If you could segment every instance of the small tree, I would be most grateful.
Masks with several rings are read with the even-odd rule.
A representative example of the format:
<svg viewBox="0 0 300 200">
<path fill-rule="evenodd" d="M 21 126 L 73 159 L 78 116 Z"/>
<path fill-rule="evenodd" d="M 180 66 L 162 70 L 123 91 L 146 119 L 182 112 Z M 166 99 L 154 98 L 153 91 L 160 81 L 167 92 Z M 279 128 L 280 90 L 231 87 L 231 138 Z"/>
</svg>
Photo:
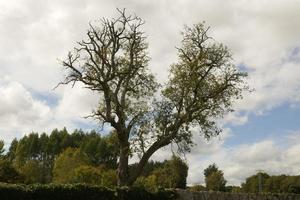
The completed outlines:
<svg viewBox="0 0 300 200">
<path fill-rule="evenodd" d="M 169 171 L 171 176 L 171 177 L 168 178 L 172 180 L 172 182 L 171 187 L 176 188 L 180 188 L 184 189 L 186 188 L 188 172 L 188 167 L 186 163 L 181 159 L 178 157 L 173 155 L 171 160 L 167 161 L 166 164 L 165 169 Z"/>
<path fill-rule="evenodd" d="M 66 84 L 80 82 L 87 88 L 99 94 L 99 105 L 93 112 L 91 116 L 103 123 L 109 124 L 116 130 L 120 152 L 118 166 L 118 185 L 131 185 L 141 173 L 149 158 L 159 149 L 175 142 L 181 151 L 188 151 L 192 142 L 192 136 L 191 127 L 198 127 L 200 132 L 207 138 L 218 135 L 221 131 L 216 124 L 215 119 L 230 111 L 233 100 L 239 98 L 242 90 L 246 88 L 242 79 L 247 75 L 239 71 L 232 63 L 231 55 L 229 51 L 224 45 L 216 43 L 207 35 L 208 29 L 202 24 L 197 24 L 192 27 L 186 27 L 183 34 L 182 47 L 178 48 L 179 61 L 171 66 L 169 79 L 164 87 L 160 87 L 153 75 L 148 69 L 148 63 L 150 59 L 147 53 L 147 47 L 146 36 L 141 29 L 144 23 L 142 19 L 136 16 L 126 15 L 125 10 L 118 10 L 120 15 L 115 19 L 102 19 L 99 25 L 90 24 L 90 28 L 87 32 L 87 39 L 80 42 L 73 52 L 69 53 L 67 59 L 61 63 L 68 71 L 66 78 L 61 84 Z M 140 159 L 137 168 L 132 174 L 128 174 L 128 166 L 129 156 L 136 152 Z M 158 99 L 154 99 L 154 93 L 161 95 Z"/>
<path fill-rule="evenodd" d="M 223 172 L 221 171 L 216 171 L 218 172 L 214 172 L 205 179 L 206 185 L 207 190 L 218 191 L 224 191 L 226 190 L 225 186 L 227 181 L 224 179 Z"/>
<path fill-rule="evenodd" d="M 226 187 L 225 186 L 227 181 L 225 179 L 222 171 L 217 168 L 216 164 L 211 164 L 213 165 L 209 165 L 204 171 L 204 174 L 205 178 L 206 188 L 207 190 L 218 191 L 225 191 L 226 189 Z"/>
</svg>

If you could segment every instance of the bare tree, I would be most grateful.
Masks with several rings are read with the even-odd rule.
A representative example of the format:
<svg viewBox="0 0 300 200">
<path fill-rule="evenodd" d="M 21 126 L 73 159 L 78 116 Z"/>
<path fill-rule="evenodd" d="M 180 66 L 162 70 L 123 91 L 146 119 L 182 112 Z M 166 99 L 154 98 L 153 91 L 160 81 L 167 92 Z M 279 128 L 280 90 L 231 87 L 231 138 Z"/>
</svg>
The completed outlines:
<svg viewBox="0 0 300 200">
<path fill-rule="evenodd" d="M 102 19 L 99 26 L 90 25 L 87 35 L 87 39 L 77 43 L 78 47 L 68 54 L 68 58 L 63 62 L 63 66 L 67 68 L 68 73 L 62 84 L 81 82 L 89 89 L 100 93 L 99 106 L 93 112 L 92 116 L 100 122 L 109 124 L 113 127 L 117 134 L 120 147 L 120 155 L 118 167 L 118 186 L 131 185 L 141 173 L 149 158 L 159 149 L 173 143 L 178 144 L 179 150 L 188 151 L 192 143 L 192 136 L 191 127 L 198 127 L 200 132 L 204 134 L 207 138 L 219 134 L 221 130 L 217 126 L 215 120 L 231 110 L 232 101 L 240 97 L 241 91 L 246 88 L 243 79 L 247 74 L 238 71 L 231 61 L 231 56 L 227 48 L 221 44 L 217 44 L 207 36 L 208 29 L 201 23 L 189 28 L 187 26 L 183 34 L 182 47 L 178 48 L 179 62 L 172 65 L 168 82 L 162 87 L 156 82 L 155 78 L 148 68 L 149 58 L 147 54 L 147 44 L 145 35 L 141 29 L 145 21 L 136 16 L 127 15 L 124 10 L 118 10 L 119 17 L 115 19 Z M 137 169 L 132 174 L 128 174 L 128 164 L 129 156 L 136 153 L 140 159 Z M 155 93 L 160 95 L 158 99 L 153 98 Z"/>
</svg>

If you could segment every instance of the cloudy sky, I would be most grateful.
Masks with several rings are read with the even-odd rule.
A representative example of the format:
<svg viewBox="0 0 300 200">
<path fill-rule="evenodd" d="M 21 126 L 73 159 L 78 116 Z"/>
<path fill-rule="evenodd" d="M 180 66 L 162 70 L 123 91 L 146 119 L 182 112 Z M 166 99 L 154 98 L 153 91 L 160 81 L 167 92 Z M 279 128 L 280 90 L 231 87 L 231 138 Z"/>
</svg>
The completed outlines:
<svg viewBox="0 0 300 200">
<path fill-rule="evenodd" d="M 130 0 L 126 1 L 116 0 L 0 0 L 0 132 L 0 137 L 8 144 L 15 137 L 19 137 L 32 131 L 45 131 L 66 126 L 70 130 L 76 128 L 89 129 L 97 126 L 94 121 L 89 121 L 84 118 L 98 102 L 96 96 L 77 85 L 72 90 L 68 87 L 53 88 L 63 77 L 63 69 L 59 63 L 74 46 L 76 42 L 84 38 L 89 23 L 104 17 L 110 18 L 116 16 L 116 8 L 127 8 L 128 12 L 135 13 L 146 21 L 144 29 L 148 37 L 150 55 L 152 58 L 150 68 L 156 74 L 159 81 L 163 82 L 167 79 L 169 65 L 176 61 L 176 53 L 175 46 L 179 46 L 181 38 L 180 32 L 184 26 L 204 21 L 211 27 L 210 33 L 216 40 L 227 45 L 233 54 L 235 64 L 249 73 L 249 84 L 256 91 L 245 94 L 244 99 L 235 105 L 236 112 L 229 115 L 221 122 L 224 130 L 221 136 L 208 142 L 199 137 L 194 137 L 197 144 L 187 158 L 190 168 L 188 180 L 190 184 L 203 182 L 203 169 L 214 162 L 222 169 L 229 184 L 239 184 L 248 176 L 253 174 L 258 170 L 263 170 L 271 174 L 300 174 L 300 134 L 300 1 L 296 0 L 226 0 L 170 0 L 150 1 Z M 156 159 L 165 159 L 168 155 L 166 150 L 155 155 Z"/>
</svg>

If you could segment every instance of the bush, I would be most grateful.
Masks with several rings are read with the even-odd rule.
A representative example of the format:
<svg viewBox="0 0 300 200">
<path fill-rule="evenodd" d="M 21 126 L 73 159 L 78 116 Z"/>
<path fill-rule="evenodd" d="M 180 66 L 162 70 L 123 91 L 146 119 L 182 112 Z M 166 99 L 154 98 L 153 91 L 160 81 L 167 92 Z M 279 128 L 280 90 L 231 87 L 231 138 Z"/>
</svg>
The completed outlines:
<svg viewBox="0 0 300 200">
<path fill-rule="evenodd" d="M 114 191 L 108 189 L 95 186 L 81 185 L 32 185 L 34 186 L 30 186 L 30 190 L 31 198 L 33 200 L 101 200 L 113 200 L 115 199 L 114 195 Z"/>
<path fill-rule="evenodd" d="M 23 186 L 18 185 L 6 184 L 0 184 L 0 199 L 3 200 L 29 200 L 29 198 L 28 194 Z"/>
<path fill-rule="evenodd" d="M 149 192 L 142 188 L 128 188 L 125 187 L 117 189 L 117 199 L 124 200 L 169 200 L 176 199 L 176 194 L 174 191 L 168 190 L 160 190 L 154 193 L 155 192 Z"/>
<path fill-rule="evenodd" d="M 171 200 L 176 198 L 175 192 L 171 191 L 166 191 L 162 190 L 155 193 L 151 193 L 139 188 L 120 188 L 116 190 L 112 190 L 107 188 L 97 186 L 77 184 L 73 185 L 56 185 L 52 184 L 46 185 L 22 185 L 4 184 L 0 184 L 0 199 L 3 200 L 142 200 Z"/>
<path fill-rule="evenodd" d="M 116 199 L 114 194 L 115 192 L 111 190 L 104 188 L 94 186 L 82 185 L 51 185 L 53 184 L 47 185 L 16 185 L 2 184 L 0 187 L 0 199 L 3 200 L 114 200 Z"/>
</svg>

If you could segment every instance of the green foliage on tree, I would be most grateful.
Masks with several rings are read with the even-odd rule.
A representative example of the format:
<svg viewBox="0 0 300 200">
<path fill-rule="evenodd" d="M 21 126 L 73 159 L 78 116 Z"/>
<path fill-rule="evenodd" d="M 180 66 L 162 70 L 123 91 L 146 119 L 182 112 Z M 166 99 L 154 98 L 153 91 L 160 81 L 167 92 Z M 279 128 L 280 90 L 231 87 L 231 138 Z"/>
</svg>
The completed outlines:
<svg viewBox="0 0 300 200">
<path fill-rule="evenodd" d="M 155 191 L 159 188 L 158 183 L 158 177 L 154 175 L 150 175 L 146 177 L 144 176 L 142 176 L 138 177 L 134 184 L 134 186 L 144 188 L 149 191 Z M 166 177 L 162 177 L 160 178 L 164 178 Z"/>
<path fill-rule="evenodd" d="M 78 183 L 83 183 L 97 185 L 101 185 L 101 174 L 102 172 L 100 168 L 93 167 L 93 166 L 86 165 L 82 165 L 74 169 L 73 175 L 69 181 L 69 182 Z"/>
<path fill-rule="evenodd" d="M 155 169 L 162 168 L 164 165 L 166 161 L 162 162 L 150 160 L 151 161 L 148 161 L 146 165 L 145 165 L 141 174 L 141 176 L 145 177 L 151 175 L 151 174 Z M 134 163 L 129 166 L 129 172 L 132 173 L 133 173 L 136 169 L 137 171 L 138 163 Z"/>
<path fill-rule="evenodd" d="M 265 183 L 263 189 L 263 191 L 268 192 L 275 193 L 286 192 L 288 190 L 288 186 L 287 188 L 285 183 L 284 185 L 285 179 L 289 179 L 290 178 L 284 175 L 279 175 L 281 176 L 271 176 L 267 177 L 267 176 L 264 178 L 268 178 L 263 182 Z M 246 187 L 243 187 L 245 191 L 249 188 Z M 247 181 L 246 182 L 247 184 Z"/>
<path fill-rule="evenodd" d="M 260 172 L 256 174 L 247 178 L 246 177 L 246 182 L 242 184 L 243 191 L 253 193 L 258 193 L 259 191 L 259 187 L 260 181 L 262 181 L 261 182 L 262 191 L 266 191 L 266 182 L 270 176 L 266 173 L 260 173 Z M 262 180 L 260 180 L 259 181 L 259 176 L 260 178 Z"/>
<path fill-rule="evenodd" d="M 88 160 L 87 156 L 80 151 L 80 149 L 74 148 L 69 147 L 61 153 L 55 161 L 53 171 L 53 182 L 56 183 L 70 183 L 74 181 L 74 177 L 76 169 L 77 168 L 88 164 Z"/>
<path fill-rule="evenodd" d="M 0 160 L 4 155 L 5 150 L 4 147 L 4 141 L 2 140 L 0 140 Z"/>
<path fill-rule="evenodd" d="M 161 88 L 148 67 L 150 58 L 147 53 L 148 47 L 145 34 L 142 29 L 144 21 L 136 16 L 127 15 L 124 10 L 119 10 L 119 16 L 113 19 L 102 19 L 99 24 L 90 24 L 86 39 L 80 41 L 73 51 L 69 52 L 67 59 L 61 63 L 67 70 L 66 78 L 60 84 L 74 84 L 79 81 L 87 88 L 99 94 L 99 105 L 91 115 L 102 124 L 108 123 L 116 132 L 120 154 L 118 166 L 118 182 L 120 186 L 133 184 L 141 174 L 150 157 L 159 149 L 176 142 L 180 151 L 189 151 L 192 144 L 192 127 L 198 127 L 200 132 L 208 139 L 222 132 L 216 123 L 216 119 L 231 111 L 233 102 L 241 96 L 241 92 L 246 88 L 244 82 L 245 73 L 239 71 L 233 64 L 230 51 L 222 44 L 215 42 L 208 34 L 208 29 L 202 22 L 191 27 L 186 27 L 183 33 L 182 45 L 178 49 L 178 61 L 171 66 L 169 78 Z M 140 158 L 136 170 L 129 174 L 129 157 L 136 153 Z M 155 99 L 154 92 L 160 97 Z"/>
<path fill-rule="evenodd" d="M 136 186 L 141 186 L 153 191 L 154 190 L 161 187 L 166 188 L 182 188 L 182 189 L 186 188 L 186 180 L 188 173 L 188 167 L 186 163 L 178 157 L 174 156 L 170 159 L 172 160 L 167 160 L 162 163 L 155 168 L 146 176 L 142 176 L 137 179 L 135 183 Z M 154 163 L 152 161 L 152 163 L 150 165 Z"/>
<path fill-rule="evenodd" d="M 17 183 L 22 182 L 22 177 L 19 172 L 15 169 L 9 161 L 5 159 L 0 159 L 0 182 L 11 183 Z"/>
<path fill-rule="evenodd" d="M 216 164 L 211 164 L 213 165 L 209 165 L 204 171 L 205 181 L 206 185 L 206 189 L 209 191 L 226 191 L 226 183 L 227 181 L 225 179 L 222 171 L 217 168 Z"/>
<path fill-rule="evenodd" d="M 111 168 L 116 168 L 117 166 L 117 161 L 119 153 L 116 134 L 112 133 L 109 135 L 105 137 L 99 137 L 98 133 L 92 132 L 86 140 L 80 144 L 80 148 L 82 152 L 83 152 L 88 156 L 89 160 L 93 166 L 105 165 L 106 167 Z"/>
<path fill-rule="evenodd" d="M 14 159 L 15 161 L 16 155 L 16 151 L 18 144 L 18 140 L 15 138 L 14 138 L 11 143 L 9 147 L 8 151 L 6 155 L 7 158 L 11 163 Z"/>
<path fill-rule="evenodd" d="M 171 177 L 168 178 L 172 180 L 171 181 L 170 188 L 180 188 L 185 189 L 186 187 L 187 182 L 186 181 L 188 174 L 188 165 L 183 160 L 176 156 L 172 156 L 171 160 L 167 161 L 165 167 L 166 173 L 169 173 Z"/>
<path fill-rule="evenodd" d="M 113 188 L 117 186 L 117 175 L 116 170 L 112 169 L 106 169 L 105 171 L 104 169 L 101 175 L 101 185 L 106 187 Z"/>
<path fill-rule="evenodd" d="M 205 169 L 204 170 L 204 174 L 205 178 L 209 176 L 215 172 L 218 172 L 219 170 L 216 164 L 214 163 L 210 165 Z"/>
<path fill-rule="evenodd" d="M 96 167 L 90 164 L 88 156 L 78 148 L 68 148 L 61 153 L 55 161 L 53 172 L 53 183 L 83 183 L 90 184 L 99 185 L 107 187 L 116 187 L 117 183 L 116 169 L 110 169 L 105 166 L 100 166 Z"/>
<path fill-rule="evenodd" d="M 280 189 L 285 192 L 292 193 L 296 193 L 300 194 L 300 176 L 287 176 L 282 180 L 281 184 L 281 188 Z"/>
<path fill-rule="evenodd" d="M 117 177 L 116 170 L 103 167 L 95 167 L 88 165 L 83 165 L 74 169 L 74 174 L 71 181 L 69 182 L 76 183 L 82 183 L 89 184 L 98 185 L 106 187 L 113 188 L 117 186 Z"/>
<path fill-rule="evenodd" d="M 259 174 L 261 177 L 262 191 L 266 193 L 295 193 L 300 194 L 300 176 L 293 176 L 283 175 L 275 176 L 271 176 L 266 173 L 258 173 L 258 174 L 251 176 L 246 179 L 245 183 L 242 184 L 242 190 L 245 192 L 257 193 L 259 190 Z"/>
<path fill-rule="evenodd" d="M 61 130 L 55 129 L 49 134 L 43 133 L 42 134 L 36 133 L 30 133 L 19 139 L 14 139 L 11 143 L 7 153 L 2 155 L 24 176 L 24 183 L 48 183 L 52 182 L 53 174 L 52 175 L 54 163 L 58 156 L 67 148 L 78 148 L 81 152 L 87 156 L 90 165 L 96 167 L 100 165 L 105 165 L 106 167 L 115 169 L 117 166 L 117 161 L 119 154 L 119 150 L 116 144 L 116 135 L 112 133 L 104 136 L 102 136 L 98 133 L 94 131 L 88 132 L 84 132 L 80 130 L 76 130 L 71 133 L 69 133 L 65 128 Z"/>
<path fill-rule="evenodd" d="M 23 177 L 23 182 L 26 184 L 41 183 L 45 182 L 44 181 L 43 177 L 44 179 L 43 173 L 44 175 L 43 167 L 38 161 L 34 160 L 31 160 L 25 163 L 19 170 Z"/>
<path fill-rule="evenodd" d="M 227 181 L 224 179 L 223 172 L 221 171 L 216 171 L 218 172 L 214 172 L 207 177 L 205 178 L 206 186 L 207 190 L 212 191 L 226 191 L 226 190 L 225 186 Z"/>
</svg>

